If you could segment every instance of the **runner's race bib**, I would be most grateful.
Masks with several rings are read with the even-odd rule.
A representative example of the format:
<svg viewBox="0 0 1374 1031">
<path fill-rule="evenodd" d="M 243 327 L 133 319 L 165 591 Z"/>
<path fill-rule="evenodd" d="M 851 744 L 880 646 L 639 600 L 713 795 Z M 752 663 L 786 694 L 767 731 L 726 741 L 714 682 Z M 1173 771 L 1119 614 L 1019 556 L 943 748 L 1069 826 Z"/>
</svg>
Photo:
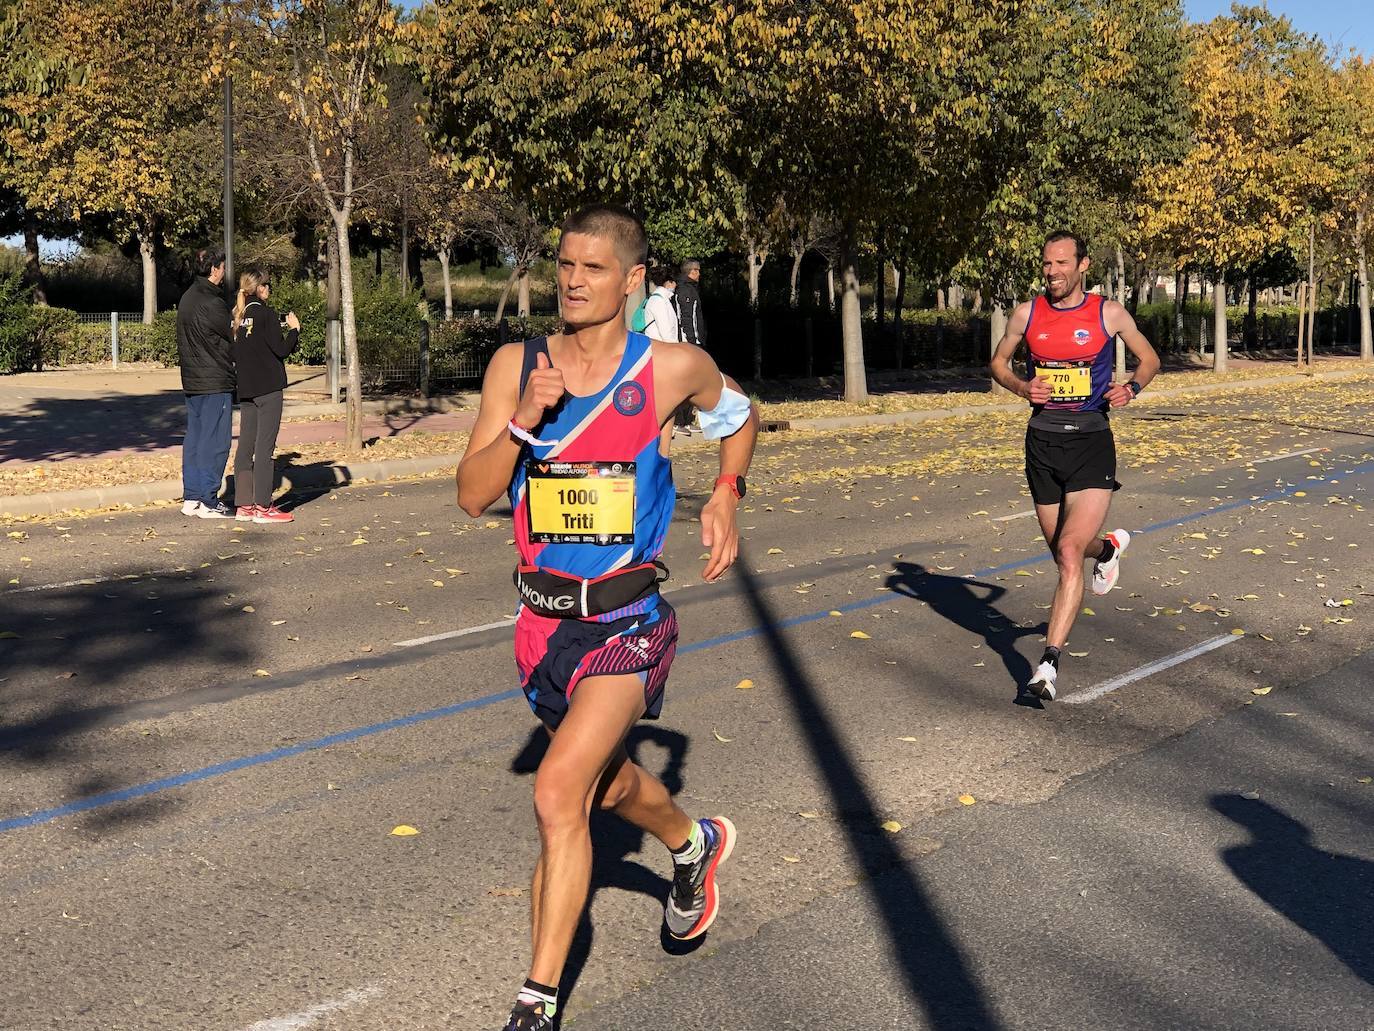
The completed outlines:
<svg viewBox="0 0 1374 1031">
<path fill-rule="evenodd" d="M 1089 363 L 1057 362 L 1037 362 L 1036 376 L 1047 381 L 1051 389 L 1051 401 L 1056 402 L 1072 402 L 1089 400 L 1092 393 L 1091 370 Z"/>
<path fill-rule="evenodd" d="M 633 544 L 635 507 L 635 463 L 579 462 L 571 463 L 530 460 L 527 464 L 527 496 L 529 516 L 529 541 L 542 544 L 571 543 L 602 545 Z"/>
</svg>

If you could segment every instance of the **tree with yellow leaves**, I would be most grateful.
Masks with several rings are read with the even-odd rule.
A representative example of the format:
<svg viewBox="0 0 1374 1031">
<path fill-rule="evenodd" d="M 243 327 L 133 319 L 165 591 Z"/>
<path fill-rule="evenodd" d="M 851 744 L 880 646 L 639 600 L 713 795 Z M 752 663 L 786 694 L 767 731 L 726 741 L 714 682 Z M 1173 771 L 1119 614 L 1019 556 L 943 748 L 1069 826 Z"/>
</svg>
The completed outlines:
<svg viewBox="0 0 1374 1031">
<path fill-rule="evenodd" d="M 1145 236 L 1170 249 L 1181 263 L 1192 263 L 1214 271 L 1219 288 L 1214 292 L 1215 372 L 1227 369 L 1225 272 L 1254 264 L 1287 240 L 1294 221 L 1306 208 L 1312 186 L 1303 179 L 1312 167 L 1301 155 L 1306 129 L 1297 114 L 1301 93 L 1297 88 L 1301 66 L 1322 52 L 1317 40 L 1297 33 L 1288 21 L 1261 8 L 1236 5 L 1231 14 L 1194 27 L 1183 79 L 1189 96 L 1189 150 L 1180 162 L 1156 164 L 1143 174 L 1144 194 L 1139 210 Z"/>
<path fill-rule="evenodd" d="M 339 262 L 341 313 L 346 371 L 347 454 L 357 456 L 362 450 L 361 384 L 349 230 L 366 193 L 359 145 L 387 102 L 386 83 L 380 71 L 397 40 L 398 15 L 390 0 L 246 0 L 243 10 L 248 20 L 248 31 L 266 44 L 267 51 L 249 70 L 265 96 L 275 98 L 304 155 L 307 172 L 318 200 L 330 219 Z"/>
<path fill-rule="evenodd" d="M 207 77 L 216 37 L 209 32 L 203 5 L 182 0 L 151 0 L 135 5 L 116 0 L 19 0 L 11 5 L 0 31 L 7 54 L 24 55 L 0 68 L 0 126 L 7 163 L 4 179 L 21 195 L 29 212 L 76 221 L 88 232 L 99 225 L 121 241 L 136 240 L 142 264 L 144 322 L 152 322 L 157 310 L 157 248 L 176 238 L 206 230 L 218 207 L 218 137 L 213 120 L 217 92 Z"/>
</svg>

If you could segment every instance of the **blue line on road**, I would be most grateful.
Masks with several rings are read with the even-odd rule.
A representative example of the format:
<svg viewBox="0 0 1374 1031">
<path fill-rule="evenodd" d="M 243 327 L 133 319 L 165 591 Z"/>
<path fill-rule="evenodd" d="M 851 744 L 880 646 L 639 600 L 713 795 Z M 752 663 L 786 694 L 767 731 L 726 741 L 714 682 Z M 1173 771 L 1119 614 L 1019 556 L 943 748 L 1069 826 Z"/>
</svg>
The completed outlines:
<svg viewBox="0 0 1374 1031">
<path fill-rule="evenodd" d="M 62 817 L 142 797 L 339 744 L 489 706 L 521 697 L 521 691 L 511 690 L 328 735 L 318 739 L 185 772 L 179 775 L 93 796 L 55 807 L 0 821 L 0 833 L 51 822 Z M 1253 498 L 1226 503 L 1157 523 L 1133 532 L 1138 535 L 1158 532 L 1242 508 L 1290 497 L 1311 484 L 1297 484 Z M 683 646 L 678 651 L 685 654 L 753 638 L 764 632 L 764 626 L 757 626 Z M 1050 556 L 1043 554 L 972 572 L 970 579 L 991 576 L 1044 562 Z M 838 606 L 834 611 L 848 613 L 891 602 L 891 594 L 885 592 L 874 597 Z M 827 619 L 830 609 L 780 620 L 773 626 L 783 629 Z M 1354 466 L 1342 475 L 1322 477 L 1323 484 L 1332 484 L 1374 471 L 1374 461 Z"/>
</svg>

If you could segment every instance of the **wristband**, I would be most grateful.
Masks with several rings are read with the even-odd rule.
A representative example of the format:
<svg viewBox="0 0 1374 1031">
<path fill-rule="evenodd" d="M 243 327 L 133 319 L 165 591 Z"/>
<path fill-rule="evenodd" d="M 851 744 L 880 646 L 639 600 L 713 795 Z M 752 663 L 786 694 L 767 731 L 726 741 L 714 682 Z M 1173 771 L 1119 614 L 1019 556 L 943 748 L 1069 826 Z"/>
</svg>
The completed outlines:
<svg viewBox="0 0 1374 1031">
<path fill-rule="evenodd" d="M 559 444 L 560 440 L 545 441 L 537 438 L 531 433 L 518 425 L 512 417 L 508 425 L 508 430 L 513 436 L 527 444 L 534 446 L 548 447 Z"/>
<path fill-rule="evenodd" d="M 1134 396 L 1138 397 L 1143 389 L 1142 385 L 1132 379 L 1124 385 L 1131 390 Z"/>
</svg>

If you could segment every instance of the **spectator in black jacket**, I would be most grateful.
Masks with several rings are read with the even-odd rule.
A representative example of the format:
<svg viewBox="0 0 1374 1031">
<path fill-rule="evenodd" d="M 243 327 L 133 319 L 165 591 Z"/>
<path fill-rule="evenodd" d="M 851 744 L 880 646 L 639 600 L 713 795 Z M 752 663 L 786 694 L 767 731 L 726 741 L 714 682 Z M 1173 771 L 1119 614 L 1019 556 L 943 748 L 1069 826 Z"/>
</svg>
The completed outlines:
<svg viewBox="0 0 1374 1031">
<path fill-rule="evenodd" d="M 676 294 L 682 333 L 682 338 L 698 346 L 705 347 L 707 336 L 706 322 L 703 311 L 699 284 L 701 269 L 700 261 L 688 260 L 682 263 L 677 283 Z"/>
<path fill-rule="evenodd" d="M 232 339 L 228 309 L 219 290 L 224 278 L 224 254 L 207 249 L 196 254 L 196 280 L 180 300 L 177 311 L 177 341 L 180 370 L 187 411 L 187 429 L 183 444 L 183 514 L 203 518 L 230 518 L 234 514 L 218 497 L 231 442 L 235 376 L 231 350 Z"/>
<path fill-rule="evenodd" d="M 282 511 L 272 503 L 274 480 L 274 452 L 281 421 L 284 391 L 288 380 L 284 361 L 297 347 L 300 324 L 293 311 L 282 321 L 269 305 L 271 285 L 268 274 L 255 270 L 242 274 L 233 319 L 233 355 L 236 367 L 240 408 L 240 435 L 234 463 L 236 519 L 258 523 L 292 522 L 292 513 Z"/>
</svg>

